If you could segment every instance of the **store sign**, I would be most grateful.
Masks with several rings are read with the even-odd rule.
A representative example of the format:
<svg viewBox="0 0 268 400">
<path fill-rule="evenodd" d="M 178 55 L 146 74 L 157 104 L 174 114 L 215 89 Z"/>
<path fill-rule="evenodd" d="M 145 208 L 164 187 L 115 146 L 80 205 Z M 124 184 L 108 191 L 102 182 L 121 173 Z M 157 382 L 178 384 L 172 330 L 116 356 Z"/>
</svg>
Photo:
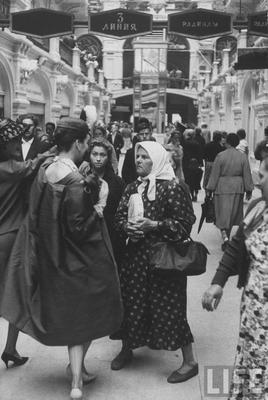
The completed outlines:
<svg viewBox="0 0 268 400">
<path fill-rule="evenodd" d="M 168 29 L 169 33 L 179 34 L 186 37 L 193 39 L 199 40 L 222 35 L 227 35 L 232 33 L 232 19 L 231 14 L 205 9 L 200 8 L 192 10 L 169 14 L 168 19 Z"/>
<path fill-rule="evenodd" d="M 238 62 L 233 66 L 237 70 L 243 70 L 264 69 L 268 69 L 268 47 L 264 47 L 260 48 L 248 48 L 238 49 Z"/>
<path fill-rule="evenodd" d="M 254 35 L 264 36 L 268 36 L 268 11 L 263 11 L 265 12 L 260 12 L 248 15 L 248 33 Z"/>
<path fill-rule="evenodd" d="M 0 27 L 9 27 L 10 23 L 10 18 L 9 20 L 10 14 L 10 0 L 0 0 Z"/>
<path fill-rule="evenodd" d="M 97 34 L 106 36 L 115 37 L 119 39 L 123 39 L 143 35 L 152 32 L 152 15 L 150 14 L 123 9 L 117 9 L 91 14 L 89 16 L 89 32 Z"/>
<path fill-rule="evenodd" d="M 64 35 L 73 34 L 73 15 L 71 14 L 44 8 L 37 8 L 35 9 L 13 13 L 11 15 L 11 31 L 17 33 L 22 34 L 39 38 L 46 38 Z"/>
</svg>

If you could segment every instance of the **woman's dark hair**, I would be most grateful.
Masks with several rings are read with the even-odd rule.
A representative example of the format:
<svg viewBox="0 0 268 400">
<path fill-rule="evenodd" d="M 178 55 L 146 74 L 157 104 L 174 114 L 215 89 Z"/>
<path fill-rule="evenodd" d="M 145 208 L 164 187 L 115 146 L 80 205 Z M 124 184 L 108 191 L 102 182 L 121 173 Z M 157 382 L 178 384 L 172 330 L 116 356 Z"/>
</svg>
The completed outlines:
<svg viewBox="0 0 268 400">
<path fill-rule="evenodd" d="M 184 144 L 184 138 L 183 133 L 179 132 L 181 131 L 175 130 L 171 133 L 171 135 L 168 141 L 168 144 L 173 143 L 171 144 L 175 144 L 176 140 L 176 136 L 179 136 L 179 139 L 181 146 L 183 142 Z"/>
<path fill-rule="evenodd" d="M 237 132 L 237 134 L 240 140 L 241 139 L 245 139 L 246 137 L 246 133 L 244 129 L 239 129 Z"/>
<path fill-rule="evenodd" d="M 64 117 L 59 122 L 55 131 L 54 135 L 54 139 L 55 143 L 58 147 L 58 151 L 69 151 L 76 140 L 83 142 L 89 134 L 89 129 L 87 124 L 83 121 L 79 119 Z"/>
<path fill-rule="evenodd" d="M 222 133 L 219 131 L 217 130 L 213 132 L 213 140 L 214 142 L 218 142 L 219 143 L 221 141 L 222 137 Z"/>
<path fill-rule="evenodd" d="M 226 141 L 230 146 L 234 147 L 234 148 L 238 146 L 239 142 L 239 138 L 237 134 L 233 133 L 231 133 L 227 135 Z"/>
<path fill-rule="evenodd" d="M 197 128 L 199 127 L 195 128 L 195 135 L 201 135 L 202 131 L 201 128 Z"/>
<path fill-rule="evenodd" d="M 110 161 L 112 150 L 110 146 L 108 141 L 104 139 L 105 140 L 97 139 L 92 139 L 92 141 L 90 143 L 90 148 L 89 153 L 90 151 L 90 154 L 94 147 L 102 147 L 107 152 L 108 158 Z"/>
<path fill-rule="evenodd" d="M 97 130 L 101 131 L 102 134 L 105 139 L 106 135 L 106 131 L 105 128 L 104 128 L 101 126 L 96 126 L 93 131 L 93 138 Z"/>
</svg>

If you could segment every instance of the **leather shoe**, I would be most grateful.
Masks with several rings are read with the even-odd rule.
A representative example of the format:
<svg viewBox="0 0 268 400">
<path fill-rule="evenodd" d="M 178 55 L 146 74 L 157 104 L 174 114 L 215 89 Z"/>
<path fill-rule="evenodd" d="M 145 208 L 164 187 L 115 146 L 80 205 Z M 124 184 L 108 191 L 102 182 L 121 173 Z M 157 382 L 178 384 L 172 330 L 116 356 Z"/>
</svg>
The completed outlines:
<svg viewBox="0 0 268 400">
<path fill-rule="evenodd" d="M 126 349 L 128 350 L 123 350 L 112 360 L 111 365 L 111 369 L 114 370 L 120 370 L 123 368 L 132 361 L 133 355 L 133 353 L 131 349 Z"/>
<path fill-rule="evenodd" d="M 198 375 L 199 370 L 198 369 L 198 364 L 195 364 L 188 372 L 184 373 L 180 373 L 179 370 L 175 370 L 167 379 L 168 383 L 180 383 L 188 380 L 197 375 Z"/>
</svg>

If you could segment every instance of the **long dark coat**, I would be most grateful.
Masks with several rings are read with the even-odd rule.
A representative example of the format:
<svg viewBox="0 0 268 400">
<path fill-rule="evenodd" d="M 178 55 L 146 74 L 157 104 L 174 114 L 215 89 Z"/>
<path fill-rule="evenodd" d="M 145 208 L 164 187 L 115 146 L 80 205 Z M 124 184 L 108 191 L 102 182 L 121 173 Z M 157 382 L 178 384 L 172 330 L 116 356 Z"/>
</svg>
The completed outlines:
<svg viewBox="0 0 268 400">
<path fill-rule="evenodd" d="M 122 313 L 121 300 L 117 273 L 106 225 L 98 216 L 93 207 L 91 193 L 85 190 L 80 173 L 72 173 L 57 184 L 47 183 L 45 175 L 45 166 L 42 166 L 32 189 L 29 212 L 18 233 L 9 261 L 2 300 L 1 315 L 18 328 L 44 344 L 53 346 L 68 345 L 77 345 L 110 334 L 120 326 Z"/>
</svg>

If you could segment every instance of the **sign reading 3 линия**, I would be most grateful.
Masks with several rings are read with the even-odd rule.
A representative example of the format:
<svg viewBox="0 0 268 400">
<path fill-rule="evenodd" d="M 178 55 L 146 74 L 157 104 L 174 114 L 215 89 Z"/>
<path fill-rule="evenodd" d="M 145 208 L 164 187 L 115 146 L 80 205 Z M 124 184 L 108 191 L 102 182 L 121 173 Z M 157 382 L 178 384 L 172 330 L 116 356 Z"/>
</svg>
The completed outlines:
<svg viewBox="0 0 268 400">
<path fill-rule="evenodd" d="M 152 32 L 152 15 L 145 13 L 122 9 L 117 9 L 91 14 L 89 16 L 89 32 L 107 36 L 115 37 L 119 39 L 124 39 L 133 36 L 138 36 Z"/>
</svg>

